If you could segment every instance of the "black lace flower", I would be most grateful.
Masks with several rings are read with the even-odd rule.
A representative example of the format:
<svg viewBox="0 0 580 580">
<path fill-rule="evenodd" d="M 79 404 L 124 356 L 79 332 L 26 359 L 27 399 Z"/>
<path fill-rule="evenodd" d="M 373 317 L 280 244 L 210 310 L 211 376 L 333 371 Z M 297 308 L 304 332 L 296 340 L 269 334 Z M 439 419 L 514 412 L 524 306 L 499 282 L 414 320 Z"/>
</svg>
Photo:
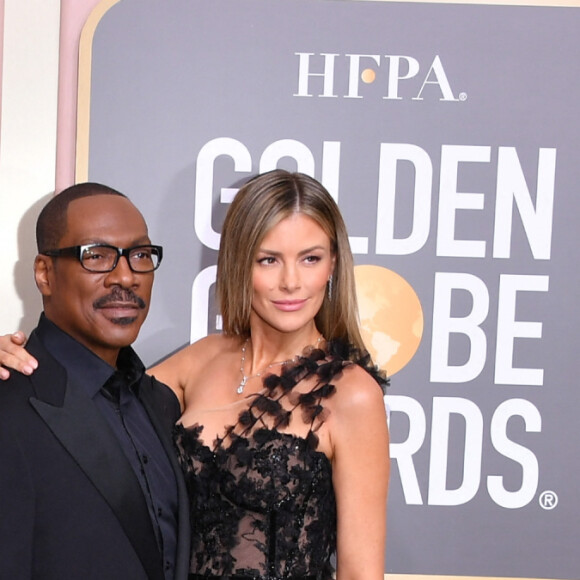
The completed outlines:
<svg viewBox="0 0 580 580">
<path fill-rule="evenodd" d="M 368 354 L 340 341 L 329 341 L 324 348 L 310 348 L 292 364 L 285 365 L 280 375 L 272 374 L 264 378 L 264 391 L 248 398 L 248 406 L 212 450 L 200 441 L 203 426 L 175 427 L 175 442 L 191 500 L 192 547 L 191 572 L 204 576 L 238 575 L 281 580 L 291 577 L 312 576 L 325 580 L 332 579 L 331 556 L 336 548 L 336 509 L 330 460 L 318 450 L 319 440 L 317 433 L 329 414 L 325 401 L 336 393 L 335 383 L 347 365 L 356 364 L 366 370 L 383 390 L 389 382 L 372 363 Z M 309 427 L 306 436 L 302 437 L 286 432 L 295 414 Z M 294 388 L 305 379 L 312 388 L 308 393 Z"/>
</svg>

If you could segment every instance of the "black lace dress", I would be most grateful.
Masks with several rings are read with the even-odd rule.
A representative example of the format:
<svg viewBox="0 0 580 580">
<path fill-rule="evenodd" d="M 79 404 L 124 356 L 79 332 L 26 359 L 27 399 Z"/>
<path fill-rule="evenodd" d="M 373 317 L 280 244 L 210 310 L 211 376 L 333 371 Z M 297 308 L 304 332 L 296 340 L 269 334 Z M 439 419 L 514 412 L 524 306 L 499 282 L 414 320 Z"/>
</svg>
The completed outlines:
<svg viewBox="0 0 580 580">
<path fill-rule="evenodd" d="M 226 435 L 211 448 L 200 441 L 203 426 L 175 427 L 175 440 L 180 461 L 185 474 L 191 505 L 192 544 L 191 579 L 205 578 L 279 580 L 331 580 L 333 573 L 331 559 L 336 547 L 336 509 L 331 464 L 325 454 L 317 450 L 318 438 L 316 434 L 326 416 L 324 401 L 336 392 L 332 380 L 338 377 L 347 364 L 360 364 L 384 387 L 387 381 L 370 366 L 368 357 L 344 345 L 329 342 L 325 350 L 314 348 L 282 371 L 281 376 L 271 375 L 264 379 L 264 391 L 248 398 L 248 405 L 240 415 L 237 424 L 228 428 Z M 308 425 L 308 434 L 302 438 L 282 431 L 296 414 Z M 313 386 L 306 391 L 294 388 L 305 379 Z"/>
</svg>

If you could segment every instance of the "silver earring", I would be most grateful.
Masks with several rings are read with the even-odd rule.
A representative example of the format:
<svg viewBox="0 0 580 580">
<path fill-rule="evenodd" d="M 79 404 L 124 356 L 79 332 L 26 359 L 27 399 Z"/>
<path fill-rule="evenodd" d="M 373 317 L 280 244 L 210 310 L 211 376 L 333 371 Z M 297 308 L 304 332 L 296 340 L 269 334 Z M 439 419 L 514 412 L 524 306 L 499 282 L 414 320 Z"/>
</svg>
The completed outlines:
<svg viewBox="0 0 580 580">
<path fill-rule="evenodd" d="M 328 280 L 328 299 L 329 301 L 332 300 L 332 291 L 333 281 L 333 277 L 331 274 Z"/>
</svg>

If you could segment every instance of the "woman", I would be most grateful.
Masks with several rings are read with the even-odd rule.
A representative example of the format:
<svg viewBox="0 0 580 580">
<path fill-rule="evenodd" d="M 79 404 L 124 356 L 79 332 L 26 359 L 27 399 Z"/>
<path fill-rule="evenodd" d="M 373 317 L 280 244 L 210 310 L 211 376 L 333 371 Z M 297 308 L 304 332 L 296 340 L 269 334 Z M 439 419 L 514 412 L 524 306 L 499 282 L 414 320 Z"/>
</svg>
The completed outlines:
<svg viewBox="0 0 580 580">
<path fill-rule="evenodd" d="M 217 292 L 223 320 L 223 333 L 199 340 L 150 370 L 177 393 L 184 412 L 175 430 L 176 446 L 190 492 L 192 532 L 191 578 L 331 579 L 331 556 L 336 550 L 336 579 L 383 579 L 388 477 L 388 434 L 382 395 L 386 381 L 371 365 L 357 326 L 353 263 L 344 222 L 334 200 L 317 181 L 304 175 L 275 170 L 250 180 L 236 195 L 224 222 L 218 259 Z"/>
</svg>

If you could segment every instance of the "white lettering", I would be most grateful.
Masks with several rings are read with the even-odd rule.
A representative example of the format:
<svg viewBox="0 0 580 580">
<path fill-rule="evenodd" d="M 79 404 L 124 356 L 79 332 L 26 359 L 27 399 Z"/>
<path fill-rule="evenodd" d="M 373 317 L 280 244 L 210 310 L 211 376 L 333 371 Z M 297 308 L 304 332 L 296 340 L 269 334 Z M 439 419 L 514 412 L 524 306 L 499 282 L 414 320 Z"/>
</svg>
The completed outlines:
<svg viewBox="0 0 580 580">
<path fill-rule="evenodd" d="M 368 58 L 374 61 L 377 66 L 380 66 L 380 55 L 369 55 L 347 54 L 350 62 L 349 71 L 349 84 L 348 93 L 344 98 L 363 98 L 358 94 L 360 75 L 360 58 Z"/>
<path fill-rule="evenodd" d="M 400 443 L 390 443 L 390 453 L 391 459 L 397 462 L 401 482 L 405 499 L 407 505 L 422 505 L 423 503 L 417 475 L 412 457 L 421 447 L 425 439 L 426 429 L 426 418 L 422 407 L 416 400 L 410 397 L 397 395 L 388 395 L 387 399 L 391 414 L 399 412 L 406 414 L 409 421 L 409 432 L 406 440 Z"/>
<path fill-rule="evenodd" d="M 532 253 L 535 259 L 550 259 L 551 248 L 556 158 L 556 149 L 540 148 L 539 153 L 536 200 L 535 210 L 516 149 L 512 147 L 500 147 L 498 154 L 497 184 L 493 254 L 497 258 L 509 258 L 511 249 L 513 202 L 517 205 Z"/>
<path fill-rule="evenodd" d="M 322 164 L 322 172 L 321 181 L 336 202 L 338 202 L 339 196 L 339 181 L 340 165 L 341 143 L 337 141 L 323 141 Z"/>
<path fill-rule="evenodd" d="M 423 100 L 422 93 L 425 86 L 429 84 L 435 84 L 439 86 L 442 96 L 439 100 L 446 101 L 451 101 L 456 100 L 453 94 L 448 80 L 440 59 L 439 55 L 436 55 L 418 94 L 413 100 Z M 435 80 L 430 80 L 432 72 Z"/>
<path fill-rule="evenodd" d="M 543 369 L 537 368 L 513 368 L 514 338 L 541 338 L 542 332 L 542 322 L 520 321 L 515 320 L 516 310 L 516 298 L 518 292 L 547 292 L 549 285 L 549 276 L 519 275 L 502 275 L 500 277 L 498 309 L 495 378 L 495 384 L 532 385 L 538 386 L 543 384 Z"/>
<path fill-rule="evenodd" d="M 491 439 L 493 447 L 502 455 L 522 465 L 522 482 L 519 490 L 511 491 L 506 490 L 503 481 L 503 476 L 497 475 L 487 476 L 487 487 L 491 498 L 499 505 L 505 508 L 512 509 L 520 508 L 528 504 L 533 498 L 538 488 L 539 474 L 538 460 L 532 451 L 510 440 L 507 436 L 507 423 L 513 417 L 520 417 L 524 420 L 526 432 L 541 432 L 541 417 L 537 408 L 529 401 L 522 399 L 511 399 L 500 404 L 493 415 L 491 423 Z"/>
<path fill-rule="evenodd" d="M 216 280 L 217 266 L 210 266 L 199 272 L 195 279 L 192 286 L 191 299 L 191 315 L 190 342 L 192 343 L 208 335 L 209 301 L 209 291 L 211 286 Z"/>
<path fill-rule="evenodd" d="M 377 211 L 377 220 L 376 254 L 406 255 L 418 251 L 426 242 L 428 238 L 431 206 L 431 188 L 433 171 L 431 161 L 427 153 L 416 145 L 382 143 L 380 150 L 380 160 Z M 409 235 L 405 238 L 395 238 L 395 207 L 397 188 L 397 165 L 398 161 L 409 161 L 414 167 L 415 179 L 412 228 Z"/>
<path fill-rule="evenodd" d="M 398 96 L 398 91 L 399 81 L 409 79 L 415 77 L 418 73 L 420 68 L 419 63 L 415 58 L 409 56 L 395 55 L 385 55 L 389 62 L 388 86 L 387 95 L 382 98 L 388 100 L 400 100 L 403 98 Z M 401 74 L 401 64 L 403 60 L 407 63 L 407 71 L 405 74 Z"/>
<path fill-rule="evenodd" d="M 460 383 L 472 380 L 480 374 L 484 366 L 486 358 L 487 343 L 485 334 L 480 325 L 486 318 L 489 310 L 489 294 L 483 281 L 474 275 L 463 273 L 435 273 L 432 342 L 431 353 L 431 372 L 430 381 L 435 382 L 441 382 Z M 449 348 L 451 335 L 455 333 L 463 335 L 468 338 L 470 346 L 468 359 L 463 365 L 449 365 Z M 472 308 L 470 313 L 463 317 L 451 317 L 452 294 L 454 290 L 464 290 L 470 294 L 472 301 Z"/>
<path fill-rule="evenodd" d="M 229 156 L 234 160 L 235 170 L 242 172 L 251 172 L 252 166 L 251 157 L 247 148 L 239 141 L 229 138 L 217 138 L 208 142 L 201 148 L 197 157 L 196 170 L 194 226 L 197 237 L 206 247 L 217 250 L 219 246 L 220 235 L 212 228 L 211 223 L 213 192 L 214 162 L 218 156 Z"/>
<path fill-rule="evenodd" d="M 444 145 L 442 149 L 439 200 L 438 226 L 437 237 L 437 256 L 460 257 L 485 257 L 485 241 L 467 240 L 455 240 L 455 229 L 456 211 L 460 209 L 481 210 L 484 206 L 484 197 L 482 193 L 461 193 L 457 192 L 458 176 L 458 167 L 460 162 L 490 162 L 490 147 L 472 146 L 454 146 Z"/>
<path fill-rule="evenodd" d="M 469 502 L 476 494 L 480 485 L 483 442 L 483 419 L 480 409 L 471 401 L 466 399 L 453 397 L 433 397 L 433 421 L 432 419 L 428 505 L 460 505 Z M 447 475 L 449 459 L 449 428 L 452 414 L 460 415 L 465 420 L 465 435 L 463 459 L 463 476 L 460 486 L 454 489 L 447 489 Z"/>
<path fill-rule="evenodd" d="M 314 96 L 309 93 L 309 77 L 321 77 L 324 79 L 323 92 L 319 97 L 338 97 L 333 93 L 334 87 L 334 67 L 335 59 L 338 54 L 326 53 L 321 53 L 320 56 L 324 57 L 324 72 L 320 73 L 316 73 L 310 72 L 310 58 L 315 53 L 300 53 L 298 52 L 294 54 L 299 56 L 298 87 L 298 92 L 292 96 L 305 97 Z"/>
</svg>

